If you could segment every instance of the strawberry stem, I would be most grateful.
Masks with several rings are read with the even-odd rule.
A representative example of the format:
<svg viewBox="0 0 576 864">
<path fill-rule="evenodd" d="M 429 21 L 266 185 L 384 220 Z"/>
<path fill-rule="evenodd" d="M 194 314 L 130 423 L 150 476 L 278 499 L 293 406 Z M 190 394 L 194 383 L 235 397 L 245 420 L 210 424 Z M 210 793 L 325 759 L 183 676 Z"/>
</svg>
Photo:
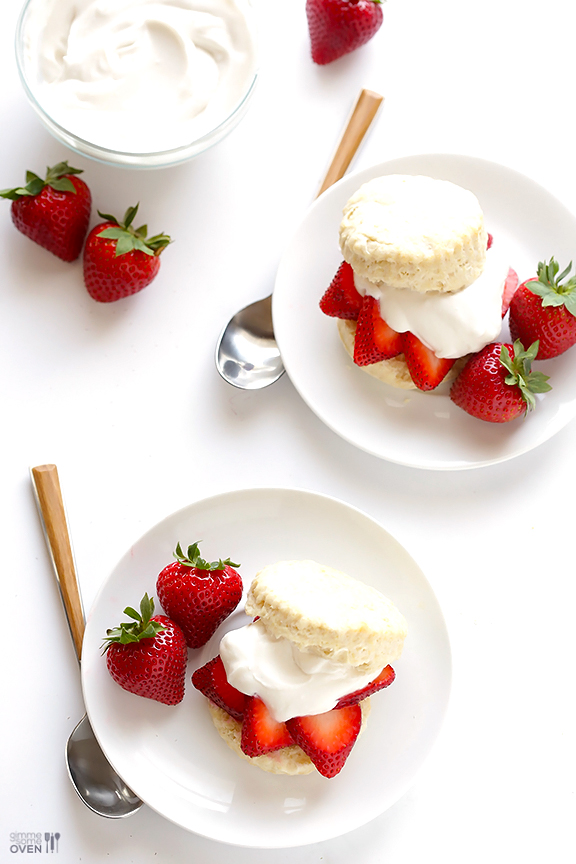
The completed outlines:
<svg viewBox="0 0 576 864">
<path fill-rule="evenodd" d="M 564 306 L 569 313 L 576 317 L 576 275 L 564 282 L 572 267 L 572 262 L 559 274 L 559 265 L 553 256 L 548 263 L 539 262 L 537 270 L 537 280 L 531 280 L 526 283 L 526 287 L 533 293 L 542 298 L 542 307 L 557 307 Z"/>
<path fill-rule="evenodd" d="M 186 555 L 183 551 L 180 543 L 177 544 L 174 554 L 175 559 L 182 565 L 208 571 L 223 570 L 225 566 L 239 567 L 240 565 L 231 561 L 230 558 L 224 559 L 218 559 L 218 561 L 208 562 L 200 556 L 199 547 L 200 540 L 188 546 Z"/>
<path fill-rule="evenodd" d="M 146 592 L 140 603 L 140 613 L 128 605 L 124 610 L 124 614 L 132 618 L 134 622 L 122 622 L 119 627 L 108 629 L 102 645 L 103 653 L 114 643 L 127 644 L 137 642 L 147 638 L 153 638 L 160 632 L 166 629 L 164 625 L 156 621 L 151 620 L 154 610 L 154 602 Z"/>
<path fill-rule="evenodd" d="M 69 176 L 83 173 L 82 169 L 77 169 L 68 165 L 67 161 L 63 161 L 52 167 L 47 167 L 45 180 L 41 178 L 33 172 L 29 171 L 26 172 L 26 186 L 2 190 L 0 192 L 0 197 L 6 198 L 12 200 L 17 200 L 23 197 L 33 197 L 41 193 L 44 188 L 48 186 L 58 191 L 76 193 L 76 189 Z"/>
<path fill-rule="evenodd" d="M 538 339 L 526 350 L 520 340 L 515 340 L 513 348 L 513 358 L 505 345 L 501 346 L 500 361 L 509 373 L 504 380 L 507 385 L 519 387 L 526 405 L 525 417 L 536 405 L 534 394 L 547 392 L 553 388 L 547 382 L 550 377 L 539 371 L 531 371 L 531 364 L 537 355 L 539 344 Z"/>
<path fill-rule="evenodd" d="M 137 213 L 140 204 L 127 208 L 122 223 L 113 215 L 98 211 L 99 216 L 109 222 L 113 223 L 114 227 L 108 227 L 99 232 L 97 236 L 106 239 L 116 240 L 115 258 L 132 251 L 140 251 L 147 255 L 159 255 L 172 240 L 168 235 L 161 233 L 149 238 L 147 236 L 147 225 L 143 225 L 136 229 L 132 227 L 132 223 Z"/>
</svg>

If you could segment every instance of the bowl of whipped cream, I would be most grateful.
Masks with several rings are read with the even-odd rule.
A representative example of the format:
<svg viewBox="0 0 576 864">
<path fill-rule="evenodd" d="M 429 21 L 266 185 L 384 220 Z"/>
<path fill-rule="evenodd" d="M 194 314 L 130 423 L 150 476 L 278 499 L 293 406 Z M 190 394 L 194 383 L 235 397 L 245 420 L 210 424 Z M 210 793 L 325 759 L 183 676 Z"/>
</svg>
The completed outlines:
<svg viewBox="0 0 576 864">
<path fill-rule="evenodd" d="M 249 0 L 27 0 L 19 19 L 16 34 L 16 54 L 19 73 L 29 101 L 49 131 L 64 144 L 83 155 L 110 164 L 138 168 L 156 168 L 179 164 L 201 153 L 225 137 L 245 115 L 257 81 L 257 32 L 254 10 Z"/>
</svg>

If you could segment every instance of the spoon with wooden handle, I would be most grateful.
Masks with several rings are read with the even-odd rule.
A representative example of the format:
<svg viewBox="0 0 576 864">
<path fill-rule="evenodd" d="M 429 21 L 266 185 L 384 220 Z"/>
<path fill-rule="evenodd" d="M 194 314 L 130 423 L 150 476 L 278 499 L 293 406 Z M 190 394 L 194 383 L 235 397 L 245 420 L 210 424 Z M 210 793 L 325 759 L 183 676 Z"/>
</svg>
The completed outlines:
<svg viewBox="0 0 576 864">
<path fill-rule="evenodd" d="M 35 466 L 30 471 L 45 538 L 60 591 L 77 658 L 80 664 L 85 623 L 76 571 L 57 469 L 53 464 Z M 137 811 L 143 803 L 126 785 L 108 762 L 95 737 L 86 713 L 67 740 L 66 757 L 69 776 L 78 795 L 93 812 L 109 818 L 121 818 Z"/>
<path fill-rule="evenodd" d="M 261 389 L 277 381 L 285 371 L 281 356 L 274 335 L 272 317 L 272 296 L 270 295 L 245 307 L 235 314 L 222 331 L 217 342 L 215 359 L 217 369 L 222 378 L 239 389 Z M 365 88 L 360 94 L 317 196 L 345 175 L 352 159 L 376 115 L 383 100 L 382 96 Z"/>
</svg>

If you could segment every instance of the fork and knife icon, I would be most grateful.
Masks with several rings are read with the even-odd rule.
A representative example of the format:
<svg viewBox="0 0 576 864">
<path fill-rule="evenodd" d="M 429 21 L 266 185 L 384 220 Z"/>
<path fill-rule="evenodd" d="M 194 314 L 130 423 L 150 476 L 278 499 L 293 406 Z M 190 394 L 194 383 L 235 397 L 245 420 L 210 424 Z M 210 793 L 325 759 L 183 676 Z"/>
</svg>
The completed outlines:
<svg viewBox="0 0 576 864">
<path fill-rule="evenodd" d="M 53 833 L 49 832 L 45 832 L 44 837 L 46 844 L 46 852 L 50 851 L 51 852 L 58 851 L 58 842 L 61 835 L 58 831 Z"/>
</svg>

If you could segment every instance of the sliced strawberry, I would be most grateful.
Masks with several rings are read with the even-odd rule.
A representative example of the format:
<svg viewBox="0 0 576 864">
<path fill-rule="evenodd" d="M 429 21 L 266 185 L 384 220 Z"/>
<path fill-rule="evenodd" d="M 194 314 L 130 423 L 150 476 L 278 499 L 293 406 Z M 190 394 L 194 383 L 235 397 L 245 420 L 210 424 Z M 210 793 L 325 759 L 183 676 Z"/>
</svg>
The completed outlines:
<svg viewBox="0 0 576 864">
<path fill-rule="evenodd" d="M 201 693 L 239 722 L 243 719 L 246 704 L 248 697 L 232 686 L 228 681 L 223 663 L 219 654 L 217 656 L 195 671 L 192 676 L 192 683 Z"/>
<path fill-rule="evenodd" d="M 390 685 L 395 680 L 395 672 L 391 666 L 387 665 L 379 674 L 376 678 L 364 687 L 349 694 L 341 698 L 335 707 L 340 708 L 359 703 L 361 701 L 376 692 Z"/>
<path fill-rule="evenodd" d="M 490 249 L 493 244 L 493 235 L 489 233 L 487 235 L 487 249 Z"/>
<path fill-rule="evenodd" d="M 370 295 L 366 295 L 363 300 L 357 324 L 354 346 L 354 362 L 359 366 L 365 366 L 397 356 L 402 350 L 402 335 L 393 329 L 381 318 L 378 301 Z"/>
<path fill-rule="evenodd" d="M 455 359 L 439 358 L 411 332 L 404 332 L 402 336 L 402 345 L 409 372 L 418 389 L 425 391 L 432 390 L 438 386 L 455 363 Z"/>
<path fill-rule="evenodd" d="M 357 320 L 362 304 L 362 297 L 355 288 L 353 269 L 345 260 L 340 266 L 330 285 L 324 294 L 320 302 L 320 308 L 327 316 L 350 320 Z"/>
<path fill-rule="evenodd" d="M 286 725 L 293 739 L 308 756 L 321 775 L 330 778 L 336 776 L 342 769 L 360 732 L 362 713 L 359 705 L 351 705 L 341 708 L 335 708 L 325 713 L 293 718 L 287 721 Z"/>
<path fill-rule="evenodd" d="M 511 268 L 509 268 L 504 287 L 502 298 L 502 317 L 504 317 L 508 310 L 512 299 L 518 287 L 519 282 L 519 278 L 516 272 Z"/>
<path fill-rule="evenodd" d="M 287 728 L 286 723 L 275 721 L 265 703 L 257 696 L 252 696 L 247 699 L 242 726 L 241 741 L 241 749 L 247 756 L 254 757 L 281 749 L 294 743 L 291 735 Z"/>
</svg>

